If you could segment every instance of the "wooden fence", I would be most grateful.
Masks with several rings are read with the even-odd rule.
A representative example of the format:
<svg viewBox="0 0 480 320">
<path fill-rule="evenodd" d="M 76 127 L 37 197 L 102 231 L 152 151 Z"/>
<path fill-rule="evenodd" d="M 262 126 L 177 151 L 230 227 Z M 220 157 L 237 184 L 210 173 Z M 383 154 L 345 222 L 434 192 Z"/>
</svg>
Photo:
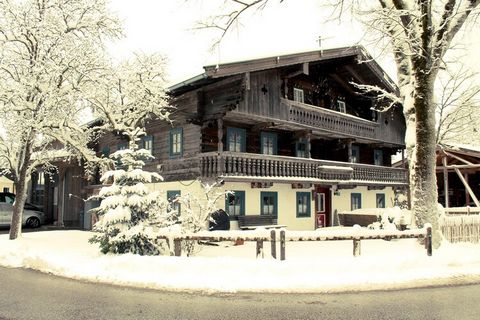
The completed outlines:
<svg viewBox="0 0 480 320">
<path fill-rule="evenodd" d="M 480 243 L 480 215 L 464 215 L 450 216 L 446 215 L 441 217 L 439 221 L 440 227 L 444 237 L 451 243 L 462 242 Z"/>
<path fill-rule="evenodd" d="M 264 242 L 270 242 L 270 250 L 272 258 L 277 259 L 277 242 L 279 243 L 280 251 L 279 260 L 286 260 L 286 247 L 285 245 L 287 241 L 328 241 L 351 240 L 353 244 L 353 254 L 355 257 L 361 255 L 361 241 L 380 239 L 386 240 L 397 239 L 412 239 L 410 238 L 424 239 L 425 243 L 425 247 L 428 256 L 432 256 L 431 226 L 427 225 L 422 229 L 416 229 L 403 231 L 391 230 L 355 230 L 349 234 L 348 232 L 329 232 L 317 231 L 313 232 L 305 231 L 290 231 L 280 230 L 278 240 L 277 237 L 277 230 L 247 231 L 219 231 L 192 233 L 174 234 L 160 234 L 157 239 L 163 239 L 169 242 L 172 253 L 172 255 L 181 256 L 181 241 L 209 241 L 213 242 L 228 241 L 236 242 L 241 241 L 245 242 L 251 241 L 256 242 L 256 257 L 264 257 Z"/>
</svg>

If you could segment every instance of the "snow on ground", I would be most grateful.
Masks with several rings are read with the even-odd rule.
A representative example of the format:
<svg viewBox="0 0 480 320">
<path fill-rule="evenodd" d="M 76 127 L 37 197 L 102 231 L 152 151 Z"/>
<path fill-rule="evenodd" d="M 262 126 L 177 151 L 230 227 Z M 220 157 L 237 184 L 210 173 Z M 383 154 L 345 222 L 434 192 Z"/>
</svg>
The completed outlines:
<svg viewBox="0 0 480 320">
<path fill-rule="evenodd" d="M 424 248 L 413 239 L 388 241 L 380 240 L 362 241 L 361 257 L 352 257 L 352 241 L 302 242 L 290 242 L 286 244 L 286 261 L 280 261 L 269 258 L 270 244 L 265 242 L 265 259 L 255 259 L 255 245 L 252 241 L 236 247 L 224 242 L 221 246 L 206 246 L 194 257 L 186 257 L 122 255 L 102 255 L 95 245 L 87 243 L 93 233 L 85 231 L 47 231 L 22 234 L 22 238 L 15 241 L 8 240 L 8 235 L 0 235 L 0 265 L 11 267 L 23 267 L 75 279 L 156 289 L 216 292 L 262 291 L 267 292 L 331 292 L 401 288 L 480 280 L 480 244 L 453 244 L 445 243 L 428 258 Z"/>
</svg>

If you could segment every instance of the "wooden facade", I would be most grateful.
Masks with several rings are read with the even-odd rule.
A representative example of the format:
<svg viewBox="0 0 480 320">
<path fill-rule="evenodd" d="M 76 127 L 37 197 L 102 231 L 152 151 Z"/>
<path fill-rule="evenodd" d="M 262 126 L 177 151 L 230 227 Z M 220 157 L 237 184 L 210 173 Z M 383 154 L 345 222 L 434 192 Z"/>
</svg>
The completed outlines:
<svg viewBox="0 0 480 320">
<path fill-rule="evenodd" d="M 352 82 L 375 85 L 391 92 L 396 92 L 396 88 L 374 61 L 370 59 L 361 47 L 352 47 L 241 62 L 224 65 L 205 67 L 205 73 L 170 88 L 175 110 L 172 116 L 173 124 L 150 122 L 147 127 L 148 134 L 154 135 L 154 161 L 146 166 L 152 170 L 158 170 L 168 181 L 185 179 L 222 177 L 234 180 L 240 176 L 265 180 L 269 179 L 290 181 L 294 178 L 332 183 L 373 184 L 405 186 L 407 180 L 406 171 L 391 168 L 391 155 L 404 148 L 405 122 L 399 105 L 384 113 L 373 110 L 383 103 L 361 94 L 356 90 Z M 181 159 L 169 156 L 169 131 L 173 128 L 183 128 L 183 153 Z M 245 150 L 230 151 L 229 132 L 231 128 L 245 132 Z M 262 154 L 261 141 L 262 134 L 274 134 L 276 146 L 273 154 Z M 299 141 L 307 143 L 307 153 L 300 157 L 296 153 Z M 301 91 L 303 100 L 295 99 L 294 91 Z M 352 149 L 358 150 L 358 155 L 352 160 Z M 347 174 L 340 169 L 345 167 L 352 169 Z M 380 156 L 382 160 L 375 159 L 375 154 Z"/>
</svg>

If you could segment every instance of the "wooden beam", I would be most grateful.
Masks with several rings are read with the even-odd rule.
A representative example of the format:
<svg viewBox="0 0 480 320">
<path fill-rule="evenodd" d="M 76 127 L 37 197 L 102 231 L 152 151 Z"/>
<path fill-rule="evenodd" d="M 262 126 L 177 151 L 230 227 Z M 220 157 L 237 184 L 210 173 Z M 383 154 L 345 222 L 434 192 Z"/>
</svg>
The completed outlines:
<svg viewBox="0 0 480 320">
<path fill-rule="evenodd" d="M 448 156 L 456 159 L 466 164 L 466 165 L 470 165 L 474 164 L 460 157 L 445 151 L 443 152 Z"/>
<path fill-rule="evenodd" d="M 272 127 L 276 126 L 274 125 L 276 124 L 272 121 L 265 121 L 267 122 L 262 122 L 254 125 L 250 130 L 252 131 L 250 132 L 258 132 L 258 131 Z"/>
<path fill-rule="evenodd" d="M 460 179 L 464 185 L 466 189 L 470 195 L 476 206 L 476 207 L 480 207 L 480 203 L 479 201 L 472 190 L 468 184 L 468 182 L 466 181 L 458 168 L 455 168 L 455 170 Z"/>
<path fill-rule="evenodd" d="M 302 66 L 303 70 L 302 69 L 303 74 L 308 75 L 309 75 L 309 62 L 304 62 Z"/>
<path fill-rule="evenodd" d="M 245 88 L 246 90 L 250 90 L 250 84 L 251 86 L 250 77 L 250 72 L 246 72 L 245 75 Z"/>
</svg>

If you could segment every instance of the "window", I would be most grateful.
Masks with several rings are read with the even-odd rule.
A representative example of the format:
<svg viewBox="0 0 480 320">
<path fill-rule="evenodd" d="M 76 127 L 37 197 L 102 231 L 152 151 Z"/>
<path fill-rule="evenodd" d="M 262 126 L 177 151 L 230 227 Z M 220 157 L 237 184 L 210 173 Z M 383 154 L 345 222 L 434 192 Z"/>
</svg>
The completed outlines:
<svg viewBox="0 0 480 320">
<path fill-rule="evenodd" d="M 106 147 L 103 147 L 101 152 L 102 156 L 108 158 L 110 154 L 110 148 L 108 146 L 104 146 Z"/>
<path fill-rule="evenodd" d="M 293 95 L 294 99 L 292 100 L 299 102 L 304 103 L 304 93 L 303 89 L 294 88 L 293 91 Z"/>
<path fill-rule="evenodd" d="M 383 194 L 376 194 L 376 207 L 379 208 L 385 208 L 385 194 L 381 193 Z"/>
<path fill-rule="evenodd" d="M 337 100 L 337 109 L 339 112 L 346 113 L 346 105 L 344 101 Z"/>
<path fill-rule="evenodd" d="M 246 131 L 245 129 L 237 128 L 227 128 L 227 143 L 228 151 L 237 152 L 245 152 L 246 148 Z"/>
<path fill-rule="evenodd" d="M 355 146 L 355 145 L 351 147 L 351 162 L 354 163 L 359 163 L 360 161 L 360 151 L 359 146 Z"/>
<path fill-rule="evenodd" d="M 128 143 L 124 142 L 117 145 L 117 151 L 120 150 L 126 150 L 128 145 L 126 144 Z"/>
<path fill-rule="evenodd" d="M 141 143 L 140 147 L 147 150 L 153 155 L 153 136 L 145 136 L 141 138 Z"/>
<path fill-rule="evenodd" d="M 309 192 L 297 192 L 296 197 L 296 216 L 299 217 L 310 217 L 311 215 L 310 211 L 311 201 L 311 197 Z"/>
<path fill-rule="evenodd" d="M 320 212 L 325 212 L 325 193 L 317 193 L 317 211 Z"/>
<path fill-rule="evenodd" d="M 271 155 L 276 155 L 277 153 L 277 134 L 273 133 L 263 132 L 261 134 L 261 152 L 262 154 Z"/>
<path fill-rule="evenodd" d="M 183 128 L 174 128 L 170 130 L 169 135 L 169 153 L 170 157 L 181 157 L 183 154 Z"/>
<path fill-rule="evenodd" d="M 181 205 L 177 198 L 181 196 L 181 191 L 179 190 L 170 190 L 168 191 L 167 192 L 167 199 L 170 205 L 170 209 L 175 211 L 176 212 L 176 216 L 179 217 L 181 213 Z"/>
<path fill-rule="evenodd" d="M 308 158 L 307 146 L 307 142 L 305 140 L 301 139 L 296 144 L 296 157 L 304 158 Z"/>
<path fill-rule="evenodd" d="M 277 192 L 261 192 L 261 214 L 264 215 L 273 215 L 277 216 Z"/>
<path fill-rule="evenodd" d="M 4 187 L 3 190 L 4 193 L 8 193 L 9 191 L 9 187 Z"/>
<path fill-rule="evenodd" d="M 13 204 L 13 203 L 15 200 L 15 198 L 13 194 L 1 194 L 0 197 L 0 203 L 4 203 Z"/>
<path fill-rule="evenodd" d="M 351 210 L 361 209 L 361 194 L 359 193 L 352 193 L 351 196 Z"/>
<path fill-rule="evenodd" d="M 226 197 L 225 211 L 231 216 L 234 216 L 245 215 L 245 191 L 240 191 L 234 190 L 236 191 L 231 191 L 234 193 L 227 194 Z"/>
<path fill-rule="evenodd" d="M 375 149 L 374 152 L 374 165 L 381 166 L 383 166 L 383 150 Z"/>
</svg>

